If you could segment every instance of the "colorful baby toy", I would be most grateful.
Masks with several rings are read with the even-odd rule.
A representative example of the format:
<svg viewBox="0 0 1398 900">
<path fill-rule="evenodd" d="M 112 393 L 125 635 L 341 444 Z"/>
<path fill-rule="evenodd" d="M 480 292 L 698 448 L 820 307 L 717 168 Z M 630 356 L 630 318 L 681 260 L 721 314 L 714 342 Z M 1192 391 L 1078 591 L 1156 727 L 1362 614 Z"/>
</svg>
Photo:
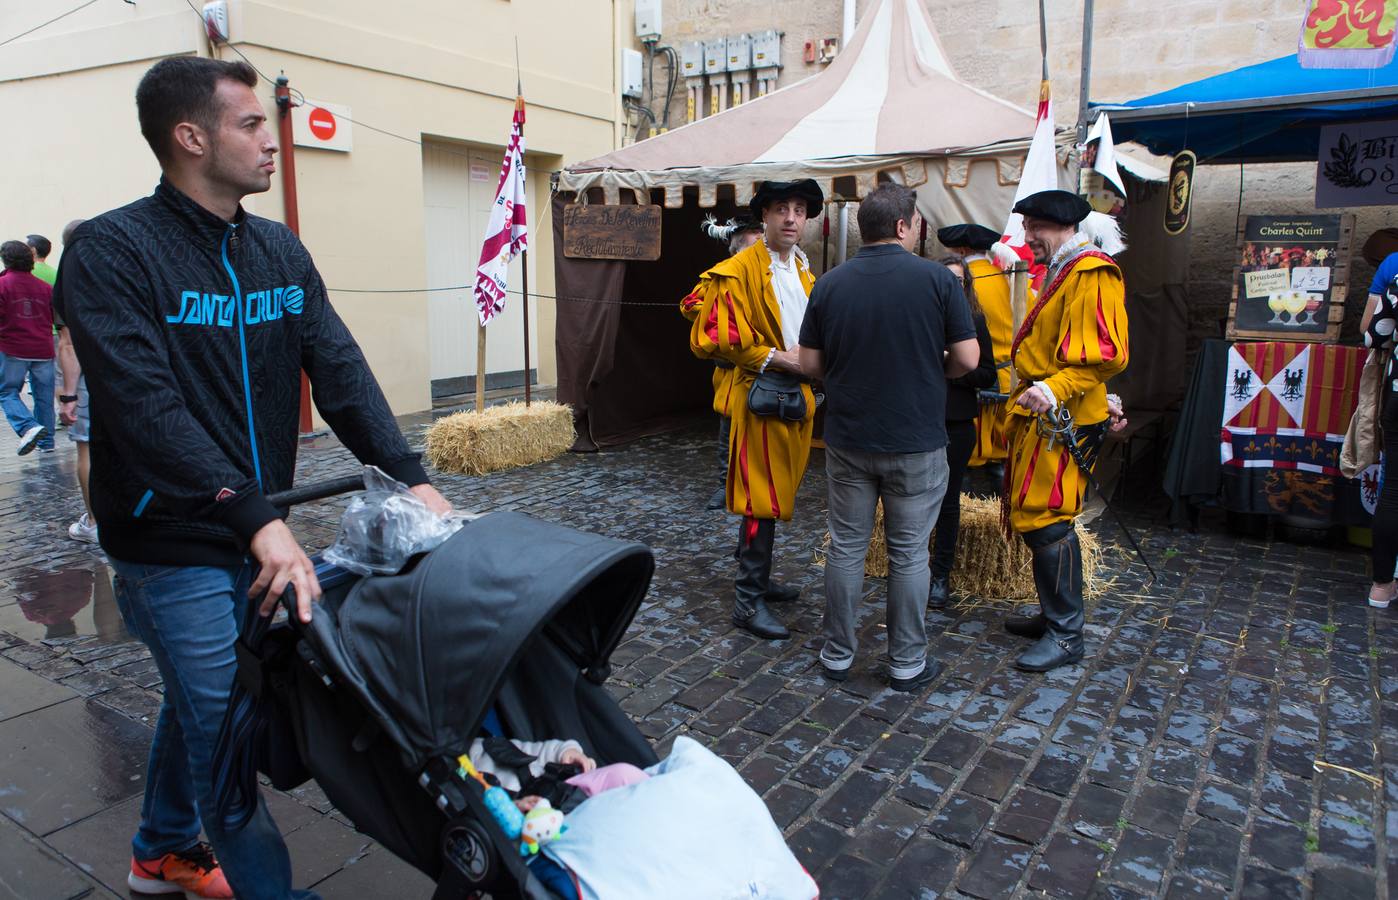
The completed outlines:
<svg viewBox="0 0 1398 900">
<path fill-rule="evenodd" d="M 474 766 L 467 755 L 458 756 L 459 774 L 464 778 L 473 778 L 480 783 L 484 791 L 484 803 L 498 824 L 510 840 L 519 840 L 525 823 L 525 815 L 515 805 L 508 793 L 503 788 L 489 784 Z"/>
<path fill-rule="evenodd" d="M 484 803 L 498 824 L 510 840 L 520 840 L 520 856 L 530 856 L 538 853 L 540 848 L 565 832 L 564 813 L 552 807 L 549 801 L 541 798 L 536 806 L 526 814 L 519 810 L 510 796 L 503 788 L 489 784 L 471 762 L 468 755 L 458 756 L 459 774 L 462 778 L 471 778 L 480 783 L 484 791 Z"/>
<path fill-rule="evenodd" d="M 537 854 L 541 846 L 545 845 L 567 831 L 563 812 L 552 807 L 548 800 L 541 798 L 538 803 L 525 817 L 521 838 L 521 856 Z"/>
</svg>

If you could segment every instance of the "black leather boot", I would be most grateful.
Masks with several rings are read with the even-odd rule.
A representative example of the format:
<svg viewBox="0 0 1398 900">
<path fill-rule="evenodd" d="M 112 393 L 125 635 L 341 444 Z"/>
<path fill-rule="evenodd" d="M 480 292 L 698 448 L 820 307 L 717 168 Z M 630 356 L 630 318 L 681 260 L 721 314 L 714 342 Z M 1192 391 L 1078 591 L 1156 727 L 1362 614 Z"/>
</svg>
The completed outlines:
<svg viewBox="0 0 1398 900">
<path fill-rule="evenodd" d="M 1033 555 L 1033 574 L 1046 626 L 1044 635 L 1018 658 L 1015 666 L 1026 671 L 1041 672 L 1080 661 L 1084 655 L 1083 628 L 1085 623 L 1081 549 L 1072 522 L 1065 522 L 1025 534 L 1024 538 Z"/>
<path fill-rule="evenodd" d="M 732 617 L 734 625 L 760 638 L 771 640 L 790 638 L 790 632 L 767 608 L 765 598 L 769 590 L 775 526 L 775 521 L 744 518 L 744 541 L 738 553 L 738 576 L 735 582 L 735 600 Z"/>
<path fill-rule="evenodd" d="M 1047 629 L 1047 620 L 1041 612 L 1033 615 L 1021 615 L 1017 614 L 1007 617 L 1003 627 L 1009 633 L 1021 637 L 1036 639 L 1042 638 Z"/>
<path fill-rule="evenodd" d="M 769 579 L 769 586 L 764 598 L 769 602 L 792 602 L 800 597 L 801 592 L 799 588 L 778 583 Z"/>
<path fill-rule="evenodd" d="M 945 609 L 949 602 L 949 586 L 947 577 L 933 574 L 930 581 L 928 608 L 933 609 Z"/>
</svg>

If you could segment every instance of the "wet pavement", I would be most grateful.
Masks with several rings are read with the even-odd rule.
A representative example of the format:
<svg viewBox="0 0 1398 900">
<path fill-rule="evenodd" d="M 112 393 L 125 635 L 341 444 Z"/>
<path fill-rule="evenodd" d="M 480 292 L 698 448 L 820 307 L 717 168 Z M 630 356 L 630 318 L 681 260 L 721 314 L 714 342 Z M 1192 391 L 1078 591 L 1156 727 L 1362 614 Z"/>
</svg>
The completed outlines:
<svg viewBox="0 0 1398 900">
<path fill-rule="evenodd" d="M 868 579 L 859 656 L 851 680 L 835 686 L 821 678 L 816 658 L 824 589 L 816 559 L 824 531 L 822 454 L 815 452 L 793 523 L 778 528 L 777 575 L 806 589 L 802 600 L 779 611 L 796 633 L 790 641 L 768 644 L 734 631 L 727 620 L 735 520 L 703 509 L 712 474 L 711 428 L 704 426 L 597 455 L 572 455 L 534 468 L 482 478 L 442 477 L 437 484 L 460 507 L 481 511 L 508 509 L 652 546 L 658 567 L 649 598 L 615 657 L 613 694 L 663 754 L 676 734 L 688 733 L 731 761 L 762 796 L 793 848 L 829 898 L 1018 897 L 1383 897 L 1398 887 L 1398 616 L 1364 606 L 1366 558 L 1361 552 L 1237 538 L 1209 519 L 1199 533 L 1170 532 L 1142 505 L 1129 516 L 1164 577 L 1143 590 L 1143 569 L 1124 554 L 1108 554 L 1116 585 L 1091 611 L 1085 663 L 1042 675 L 1020 674 L 1010 665 L 1021 644 L 998 628 L 1007 605 L 973 600 L 929 616 L 929 636 L 947 671 L 917 695 L 895 694 L 882 681 L 882 580 Z M 80 513 L 71 444 L 61 435 L 58 453 L 16 459 L 9 436 L 0 437 L 0 898 L 122 897 L 160 679 L 143 648 L 123 630 L 100 550 L 68 540 L 65 527 Z M 428 897 L 428 881 L 353 829 L 313 785 L 269 800 L 292 851 L 297 883 L 335 897 Z M 302 448 L 300 480 L 346 474 L 351 458 L 333 439 L 320 437 Z M 310 548 L 331 542 L 341 500 L 297 509 L 292 526 Z M 1093 525 L 1107 542 L 1118 541 L 1108 517 Z M 412 439 L 420 442 L 420 417 L 404 421 Z"/>
</svg>

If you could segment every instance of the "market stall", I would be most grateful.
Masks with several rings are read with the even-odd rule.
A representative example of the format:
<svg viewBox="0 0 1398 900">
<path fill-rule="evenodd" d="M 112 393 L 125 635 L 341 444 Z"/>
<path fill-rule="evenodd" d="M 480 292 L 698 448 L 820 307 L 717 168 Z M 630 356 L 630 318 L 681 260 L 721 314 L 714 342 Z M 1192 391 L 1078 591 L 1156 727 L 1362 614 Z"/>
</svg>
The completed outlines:
<svg viewBox="0 0 1398 900">
<path fill-rule="evenodd" d="M 711 365 L 694 359 L 687 348 L 687 323 L 678 315 L 678 302 L 705 268 L 722 258 L 723 250 L 698 228 L 706 214 L 724 219 L 746 206 L 760 181 L 813 178 L 823 187 L 832 218 L 841 203 L 856 201 L 884 179 L 914 187 L 921 212 L 932 226 L 958 222 L 1003 223 L 1009 209 L 1035 122 L 1034 114 L 969 85 L 957 78 L 921 4 L 872 0 L 847 48 L 821 74 L 711 117 L 566 169 L 558 174 L 553 213 L 557 254 L 559 399 L 574 406 L 582 450 L 662 431 L 709 409 Z M 810 225 L 805 245 L 817 274 L 824 270 L 820 222 Z M 621 217 L 583 217 L 578 207 L 653 208 Z M 1066 164 L 1069 132 L 1060 138 L 1059 166 Z M 929 237 L 928 256 L 941 250 Z M 832 246 L 829 264 L 840 255 Z"/>
<path fill-rule="evenodd" d="M 1175 432 L 1164 483 L 1177 522 L 1191 521 L 1200 506 L 1216 504 L 1233 514 L 1279 516 L 1289 524 L 1315 528 L 1367 524 L 1378 494 L 1374 470 L 1346 479 L 1337 465 L 1344 432 L 1358 401 L 1365 350 L 1337 343 L 1348 294 L 1364 290 L 1349 279 L 1349 261 L 1356 238 L 1346 206 L 1392 202 L 1362 188 L 1383 187 L 1381 170 L 1367 176 L 1355 133 L 1370 142 L 1389 134 L 1398 143 L 1398 61 L 1377 69 L 1304 69 L 1294 55 L 1232 71 L 1123 104 L 1107 107 L 1118 139 L 1136 141 L 1158 154 L 1177 155 L 1169 191 L 1187 222 L 1194 164 L 1317 161 L 1317 196 L 1323 211 L 1301 210 L 1291 216 L 1256 216 L 1241 208 L 1227 338 L 1204 342 Z"/>
</svg>

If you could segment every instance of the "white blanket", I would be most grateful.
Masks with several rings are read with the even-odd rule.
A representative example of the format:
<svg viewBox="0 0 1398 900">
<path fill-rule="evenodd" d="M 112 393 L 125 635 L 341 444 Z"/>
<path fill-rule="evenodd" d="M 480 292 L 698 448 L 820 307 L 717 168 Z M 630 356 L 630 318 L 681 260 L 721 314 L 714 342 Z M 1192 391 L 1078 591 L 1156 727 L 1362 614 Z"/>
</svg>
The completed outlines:
<svg viewBox="0 0 1398 900">
<path fill-rule="evenodd" d="M 543 851 L 571 870 L 581 883 L 584 900 L 618 900 L 663 898 L 705 900 L 814 900 L 820 891 L 786 845 L 762 800 L 730 765 L 689 737 L 677 737 L 670 757 L 648 770 L 650 780 L 593 796 L 567 817 L 568 830 Z"/>
</svg>

